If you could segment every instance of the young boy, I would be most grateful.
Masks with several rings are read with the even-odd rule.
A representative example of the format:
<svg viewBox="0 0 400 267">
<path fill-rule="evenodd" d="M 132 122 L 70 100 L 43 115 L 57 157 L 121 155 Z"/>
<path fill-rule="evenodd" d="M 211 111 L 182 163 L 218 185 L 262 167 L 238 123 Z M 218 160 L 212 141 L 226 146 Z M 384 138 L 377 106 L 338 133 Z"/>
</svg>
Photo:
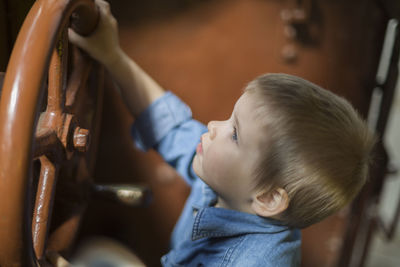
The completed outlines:
<svg viewBox="0 0 400 267">
<path fill-rule="evenodd" d="M 347 101 L 313 84 L 295 76 L 280 74 L 271 74 L 260 76 L 250 83 L 236 103 L 230 118 L 225 121 L 211 121 L 207 127 L 192 119 L 190 109 L 171 92 L 166 92 L 122 51 L 118 43 L 117 24 L 110 12 L 109 4 L 101 0 L 96 0 L 101 16 L 98 28 L 90 37 L 84 38 L 69 30 L 70 41 L 79 46 L 104 65 L 120 86 L 122 96 L 132 114 L 136 119 L 132 129 L 132 135 L 138 147 L 144 150 L 155 149 L 170 163 L 193 188 L 172 235 L 170 252 L 162 257 L 162 265 L 168 266 L 300 266 L 300 230 L 329 216 L 351 201 L 365 182 L 374 138 L 365 124 Z"/>
</svg>

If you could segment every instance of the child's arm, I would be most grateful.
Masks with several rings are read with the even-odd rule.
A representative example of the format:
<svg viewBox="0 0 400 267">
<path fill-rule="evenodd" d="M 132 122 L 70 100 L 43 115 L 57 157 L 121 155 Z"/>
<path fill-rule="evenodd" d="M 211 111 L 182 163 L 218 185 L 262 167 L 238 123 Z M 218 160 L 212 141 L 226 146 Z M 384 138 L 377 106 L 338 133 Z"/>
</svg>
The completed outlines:
<svg viewBox="0 0 400 267">
<path fill-rule="evenodd" d="M 111 13 L 110 8 L 108 3 L 102 0 L 95 0 L 96 4 L 99 8 L 100 18 L 97 28 L 94 33 L 87 37 L 80 36 L 71 29 L 69 29 L 69 38 L 71 42 L 84 50 L 95 59 L 101 63 L 106 67 L 120 87 L 122 96 L 131 114 L 136 117 L 144 110 L 155 100 L 164 94 L 164 89 L 159 85 L 132 60 L 122 50 L 119 44 L 118 37 L 117 22 Z"/>
<path fill-rule="evenodd" d="M 70 29 L 69 38 L 71 42 L 84 50 L 91 56 L 106 67 L 120 87 L 122 96 L 132 115 L 136 117 L 132 130 L 132 135 L 137 147 L 144 151 L 154 148 L 162 157 L 182 175 L 190 185 L 195 178 L 191 168 L 191 162 L 197 145 L 200 141 L 200 137 L 207 129 L 204 125 L 192 119 L 190 108 L 183 103 L 180 99 L 171 93 L 164 94 L 164 90 L 132 60 L 123 52 L 119 45 L 116 19 L 111 15 L 109 4 L 102 0 L 96 0 L 96 4 L 99 8 L 100 18 L 97 28 L 88 38 L 80 36 Z"/>
</svg>

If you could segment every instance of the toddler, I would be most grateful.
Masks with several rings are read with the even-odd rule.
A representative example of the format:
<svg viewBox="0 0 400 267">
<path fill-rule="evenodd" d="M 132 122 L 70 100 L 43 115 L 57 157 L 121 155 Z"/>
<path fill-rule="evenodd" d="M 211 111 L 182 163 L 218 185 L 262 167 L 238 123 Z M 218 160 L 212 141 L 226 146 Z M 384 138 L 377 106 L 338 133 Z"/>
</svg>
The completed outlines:
<svg viewBox="0 0 400 267">
<path fill-rule="evenodd" d="M 175 168 L 191 187 L 191 193 L 172 234 L 170 252 L 161 258 L 163 266 L 300 266 L 300 230 L 323 219 L 342 208 L 352 200 L 366 181 L 369 161 L 374 139 L 367 126 L 347 101 L 303 79 L 285 74 L 265 74 L 249 83 L 235 105 L 231 117 L 224 121 L 212 121 L 206 126 L 192 119 L 190 109 L 176 96 L 170 92 L 166 92 L 121 50 L 118 41 L 117 24 L 111 13 L 107 2 L 96 0 L 100 13 L 100 21 L 97 29 L 91 36 L 84 38 L 69 30 L 70 41 L 83 49 L 106 67 L 120 87 L 122 96 L 132 114 L 136 119 L 132 128 L 132 137 L 141 150 L 156 149 L 166 161 Z"/>
</svg>

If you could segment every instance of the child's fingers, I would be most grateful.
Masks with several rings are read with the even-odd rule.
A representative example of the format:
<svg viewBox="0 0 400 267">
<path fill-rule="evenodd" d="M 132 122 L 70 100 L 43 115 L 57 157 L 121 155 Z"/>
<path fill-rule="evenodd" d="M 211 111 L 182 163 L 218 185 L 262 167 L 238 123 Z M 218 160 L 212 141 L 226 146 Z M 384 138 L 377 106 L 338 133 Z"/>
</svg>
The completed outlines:
<svg viewBox="0 0 400 267">
<path fill-rule="evenodd" d="M 100 23 L 106 24 L 111 23 L 114 27 L 117 26 L 117 22 L 113 15 L 112 15 L 109 3 L 105 1 L 101 0 L 96 0 L 96 5 L 98 5 L 100 13 Z"/>
<path fill-rule="evenodd" d="M 98 7 L 99 7 L 101 12 L 104 14 L 110 15 L 111 13 L 110 7 L 109 3 L 103 0 L 96 0 L 95 2 Z"/>
<path fill-rule="evenodd" d="M 113 51 L 117 49 L 119 45 L 118 42 L 117 25 L 117 21 L 111 14 L 109 10 L 109 4 L 102 0 L 96 0 L 96 5 L 98 6 L 100 18 L 97 26 L 93 33 L 88 36 L 84 37 L 80 35 L 73 30 L 68 28 L 68 36 L 71 43 L 82 49 L 86 52 L 93 58 L 101 62 L 107 61 L 107 56 L 110 55 L 104 51 Z"/>
<path fill-rule="evenodd" d="M 73 30 L 70 27 L 68 30 L 68 37 L 70 42 L 75 45 L 85 50 L 86 46 L 85 45 L 86 43 L 84 37 L 83 37 L 78 34 Z"/>
</svg>

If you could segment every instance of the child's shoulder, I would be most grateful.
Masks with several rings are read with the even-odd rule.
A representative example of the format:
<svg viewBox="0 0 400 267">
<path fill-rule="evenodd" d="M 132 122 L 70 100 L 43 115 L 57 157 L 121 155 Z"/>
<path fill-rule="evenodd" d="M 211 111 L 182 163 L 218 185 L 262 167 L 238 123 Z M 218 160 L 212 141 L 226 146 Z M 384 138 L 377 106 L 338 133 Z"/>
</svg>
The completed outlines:
<svg viewBox="0 0 400 267">
<path fill-rule="evenodd" d="M 237 249 L 235 257 L 232 261 L 233 266 L 272 266 L 277 267 L 282 266 L 299 266 L 301 259 L 301 252 L 300 247 L 301 243 L 300 230 L 296 229 L 288 229 L 281 232 L 267 234 L 263 233 L 257 234 L 247 234 Z"/>
</svg>

